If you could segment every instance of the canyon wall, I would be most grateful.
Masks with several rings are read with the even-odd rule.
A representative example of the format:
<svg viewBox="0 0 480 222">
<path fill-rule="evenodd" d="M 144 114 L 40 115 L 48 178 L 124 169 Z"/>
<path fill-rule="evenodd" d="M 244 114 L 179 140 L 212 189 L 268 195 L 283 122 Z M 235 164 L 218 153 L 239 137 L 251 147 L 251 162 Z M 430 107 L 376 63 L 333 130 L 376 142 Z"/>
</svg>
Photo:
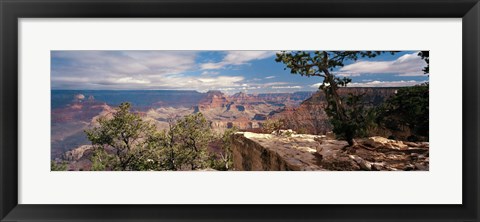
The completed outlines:
<svg viewBox="0 0 480 222">
<path fill-rule="evenodd" d="M 281 138 L 270 134 L 260 134 L 244 132 L 234 134 L 232 147 L 234 168 L 235 170 L 244 171 L 295 171 L 318 170 L 322 170 L 317 163 L 318 161 L 315 147 L 319 144 L 313 139 L 318 136 L 309 135 L 305 135 Z"/>
</svg>

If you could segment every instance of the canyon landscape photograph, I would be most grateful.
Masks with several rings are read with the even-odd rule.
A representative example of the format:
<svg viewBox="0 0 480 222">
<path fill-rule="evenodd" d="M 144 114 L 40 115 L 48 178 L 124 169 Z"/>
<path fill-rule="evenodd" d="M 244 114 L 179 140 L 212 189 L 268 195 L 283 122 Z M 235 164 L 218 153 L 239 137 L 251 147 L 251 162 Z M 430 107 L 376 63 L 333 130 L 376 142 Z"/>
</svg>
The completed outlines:
<svg viewBox="0 0 480 222">
<path fill-rule="evenodd" d="M 51 171 L 213 171 L 307 171 L 429 171 L 429 51 L 412 50 L 406 51 L 288 51 L 282 50 L 260 51 L 231 50 L 227 51 L 105 50 L 51 50 Z"/>
</svg>

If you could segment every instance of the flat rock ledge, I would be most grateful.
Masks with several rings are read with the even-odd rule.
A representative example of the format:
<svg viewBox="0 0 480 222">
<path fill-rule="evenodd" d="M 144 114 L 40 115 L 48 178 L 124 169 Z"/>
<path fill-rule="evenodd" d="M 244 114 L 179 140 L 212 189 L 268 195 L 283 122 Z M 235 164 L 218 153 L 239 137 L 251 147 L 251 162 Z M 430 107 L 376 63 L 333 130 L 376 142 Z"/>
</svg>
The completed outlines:
<svg viewBox="0 0 480 222">
<path fill-rule="evenodd" d="M 235 170 L 240 171 L 355 171 L 359 170 L 370 171 L 400 171 L 413 170 L 428 171 L 429 167 L 429 158 L 428 156 L 429 146 L 428 142 L 424 142 L 416 143 L 391 140 L 381 137 L 373 137 L 357 140 L 361 147 L 343 149 L 348 144 L 344 141 L 336 140 L 331 138 L 331 136 L 319 135 L 297 134 L 290 130 L 286 130 L 280 132 L 269 134 L 263 134 L 247 132 L 240 132 L 233 135 L 233 165 Z"/>
</svg>

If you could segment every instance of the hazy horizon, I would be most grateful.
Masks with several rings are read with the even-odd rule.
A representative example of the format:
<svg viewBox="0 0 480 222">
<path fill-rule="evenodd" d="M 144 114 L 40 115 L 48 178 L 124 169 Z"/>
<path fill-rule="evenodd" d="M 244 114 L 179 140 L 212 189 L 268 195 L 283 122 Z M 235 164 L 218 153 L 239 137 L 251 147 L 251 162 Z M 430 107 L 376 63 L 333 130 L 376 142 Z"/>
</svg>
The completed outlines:
<svg viewBox="0 0 480 222">
<path fill-rule="evenodd" d="M 319 89 L 315 90 L 294 91 L 288 92 L 255 92 L 233 91 L 211 90 L 204 91 L 185 89 L 105 89 L 51 89 L 51 91 L 106 91 L 129 91 L 133 92 L 138 91 L 138 92 L 143 91 L 175 91 L 194 92 L 201 93 L 216 92 L 220 92 L 224 94 L 231 95 L 233 95 L 239 93 L 244 93 L 249 95 L 268 94 L 286 94 L 303 93 L 307 92 L 310 93 L 319 91 Z M 357 86 L 355 87 L 345 87 L 348 88 L 394 88 L 409 87 L 407 86 L 395 86 L 379 87 Z"/>
</svg>

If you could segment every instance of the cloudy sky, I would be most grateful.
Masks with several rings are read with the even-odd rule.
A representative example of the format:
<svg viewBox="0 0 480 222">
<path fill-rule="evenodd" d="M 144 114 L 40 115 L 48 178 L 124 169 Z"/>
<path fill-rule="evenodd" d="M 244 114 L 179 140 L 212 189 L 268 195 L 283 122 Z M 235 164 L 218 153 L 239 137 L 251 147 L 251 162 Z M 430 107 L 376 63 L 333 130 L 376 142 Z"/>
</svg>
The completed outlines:
<svg viewBox="0 0 480 222">
<path fill-rule="evenodd" d="M 52 89 L 98 90 L 114 90 L 129 89 L 133 90 L 152 89 L 171 89 L 204 91 L 211 90 L 221 90 L 227 93 L 235 93 L 241 91 L 252 93 L 275 92 L 315 91 L 322 80 L 318 77 L 305 77 L 290 74 L 288 70 L 284 70 L 284 64 L 274 62 L 275 51 L 51 51 L 51 83 Z M 355 61 L 347 61 L 345 66 L 333 71 L 337 76 L 347 76 L 353 79 L 351 86 L 364 87 L 381 87 L 413 85 L 428 81 L 428 76 L 423 74 L 422 69 L 426 63 L 417 56 L 418 51 L 404 51 L 394 55 L 384 54 L 372 59 L 362 59 Z"/>
</svg>

